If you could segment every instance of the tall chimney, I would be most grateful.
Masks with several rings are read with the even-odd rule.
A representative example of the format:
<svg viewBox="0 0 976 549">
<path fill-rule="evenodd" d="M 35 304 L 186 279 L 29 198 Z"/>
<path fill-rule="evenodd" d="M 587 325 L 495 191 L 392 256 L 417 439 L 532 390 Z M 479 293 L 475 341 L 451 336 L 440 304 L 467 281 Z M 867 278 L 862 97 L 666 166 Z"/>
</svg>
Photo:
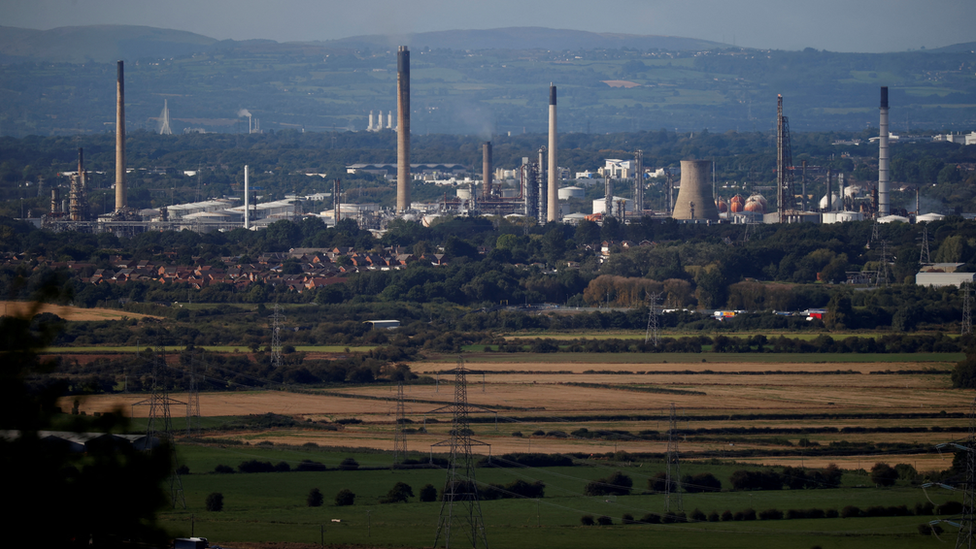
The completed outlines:
<svg viewBox="0 0 976 549">
<path fill-rule="evenodd" d="M 557 143 L 557 113 L 556 109 L 557 95 L 557 89 L 551 82 L 550 87 L 549 112 L 548 167 L 548 179 L 547 222 L 559 221 L 558 186 Z"/>
<path fill-rule="evenodd" d="M 485 199 L 490 199 L 492 195 L 493 178 L 492 157 L 492 146 L 490 141 L 483 144 L 483 190 Z"/>
<path fill-rule="evenodd" d="M 374 111 L 371 110 L 369 116 L 369 121 L 367 131 L 373 131 L 374 129 Z M 382 117 L 382 113 L 380 116 Z"/>
<path fill-rule="evenodd" d="M 117 65 L 117 110 L 116 133 L 116 146 L 115 211 L 121 211 L 127 207 L 126 168 L 125 133 L 124 76 L 123 61 L 118 60 Z"/>
<path fill-rule="evenodd" d="M 681 176 L 679 192 L 673 208 L 672 218 L 682 220 L 706 220 L 715 221 L 719 219 L 718 213 L 708 180 L 708 171 L 711 167 L 711 161 L 705 160 L 681 160 Z"/>
<path fill-rule="evenodd" d="M 397 65 L 397 105 L 398 113 L 397 124 L 397 198 L 396 209 L 397 213 L 406 212 L 410 207 L 410 187 L 411 183 L 410 164 L 410 62 L 408 46 L 400 46 L 398 50 Z"/>
<path fill-rule="evenodd" d="M 878 216 L 886 216 L 890 214 L 889 190 L 890 179 L 889 164 L 889 145 L 888 114 L 889 109 L 888 100 L 888 87 L 881 87 L 880 98 L 880 121 L 879 144 L 879 170 L 878 193 Z"/>
<path fill-rule="evenodd" d="M 249 229 L 249 183 L 249 172 L 248 165 L 244 165 L 244 229 Z"/>
</svg>

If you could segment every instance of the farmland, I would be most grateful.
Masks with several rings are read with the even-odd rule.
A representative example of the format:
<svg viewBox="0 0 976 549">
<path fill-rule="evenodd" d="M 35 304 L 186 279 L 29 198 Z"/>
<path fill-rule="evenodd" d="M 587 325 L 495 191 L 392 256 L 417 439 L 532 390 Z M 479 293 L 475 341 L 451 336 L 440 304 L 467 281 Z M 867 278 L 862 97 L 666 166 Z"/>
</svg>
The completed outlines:
<svg viewBox="0 0 976 549">
<path fill-rule="evenodd" d="M 806 355 L 716 358 L 714 354 L 659 356 L 654 360 L 607 361 L 572 353 L 527 356 L 496 353 L 466 353 L 467 391 L 475 439 L 490 444 L 490 456 L 537 453 L 574 456 L 575 467 L 478 468 L 478 482 L 504 484 L 519 480 L 545 482 L 545 498 L 482 502 L 490 544 L 523 547 L 587 547 L 610 540 L 621 547 L 645 546 L 651 537 L 667 536 L 679 547 L 750 545 L 756 547 L 806 546 L 857 547 L 863 546 L 922 547 L 939 542 L 919 535 L 916 526 L 935 517 L 882 517 L 702 522 L 690 524 L 622 524 L 622 517 L 663 513 L 664 497 L 647 491 L 648 479 L 665 469 L 670 404 L 676 405 L 682 474 L 713 473 L 726 489 L 714 494 L 683 494 L 683 509 L 707 514 L 750 509 L 841 509 L 847 506 L 915 506 L 931 499 L 938 506 L 954 494 L 918 488 L 917 481 L 902 479 L 892 488 L 877 488 L 866 472 L 877 462 L 909 464 L 922 475 L 949 469 L 953 456 L 934 451 L 935 444 L 967 436 L 972 394 L 951 389 L 948 376 L 957 357 L 951 353 L 920 356 L 880 355 L 842 363 Z M 319 542 L 340 544 L 431 546 L 440 508 L 440 502 L 378 503 L 396 481 L 407 482 L 416 493 L 422 485 L 443 486 L 445 472 L 438 467 L 390 470 L 396 407 L 396 388 L 387 384 L 324 389 L 201 392 L 202 430 L 184 436 L 183 408 L 173 407 L 174 427 L 180 431 L 179 456 L 191 473 L 182 477 L 188 508 L 163 512 L 162 523 L 173 532 L 187 532 L 192 519 L 194 532 L 220 542 Z M 426 465 L 433 444 L 449 438 L 450 417 L 432 411 L 452 401 L 455 358 L 444 356 L 409 364 L 422 378 L 405 386 L 408 456 Z M 727 481 L 734 470 L 776 466 L 822 468 L 833 462 L 845 471 L 841 488 L 827 490 L 731 491 Z M 585 483 L 619 470 L 634 479 L 634 495 L 606 498 L 583 495 Z M 143 423 L 148 407 L 131 405 L 146 395 L 91 395 L 78 404 L 88 414 L 123 407 Z M 231 467 L 250 459 L 289 463 L 292 473 L 212 474 L 217 464 Z M 226 507 L 220 514 L 203 510 L 203 500 L 211 491 L 225 494 Z M 331 499 L 344 487 L 357 493 L 356 505 L 336 508 Z M 304 498 L 312 487 L 321 489 L 326 502 L 322 508 L 306 507 Z M 581 515 L 610 516 L 615 526 L 580 526 Z M 294 472 L 303 459 L 321 462 L 328 468 L 322 472 Z M 341 460 L 352 456 L 360 465 L 359 471 L 336 470 Z M 171 393 L 174 399 L 186 403 L 186 393 Z M 487 446 L 472 449 L 487 458 Z"/>
</svg>

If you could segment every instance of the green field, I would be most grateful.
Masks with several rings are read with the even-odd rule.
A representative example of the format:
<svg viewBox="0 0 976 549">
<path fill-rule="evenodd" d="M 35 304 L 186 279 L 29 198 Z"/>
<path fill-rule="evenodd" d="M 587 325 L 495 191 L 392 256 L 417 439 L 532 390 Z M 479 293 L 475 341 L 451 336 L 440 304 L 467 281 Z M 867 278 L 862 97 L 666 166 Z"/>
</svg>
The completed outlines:
<svg viewBox="0 0 976 549">
<path fill-rule="evenodd" d="M 318 460 L 333 469 L 343 457 L 354 456 L 363 467 L 389 465 L 389 453 L 330 453 L 317 449 L 272 449 L 248 447 L 210 447 L 182 445 L 179 449 L 182 462 L 189 466 L 191 474 L 181 477 L 188 509 L 164 512 L 160 520 L 172 533 L 189 534 L 192 520 L 194 534 L 208 537 L 212 543 L 259 541 L 318 543 L 323 529 L 325 543 L 415 547 L 432 546 L 441 503 L 419 503 L 416 497 L 404 504 L 379 504 L 379 499 L 399 480 L 411 485 L 415 493 L 426 483 L 441 487 L 446 477 L 444 470 L 375 470 L 238 474 L 224 475 L 202 473 L 220 462 L 231 466 L 250 458 L 295 464 L 302 459 Z M 648 478 L 663 470 L 663 464 L 641 463 L 618 468 L 604 461 L 591 466 L 475 470 L 479 482 L 508 483 L 516 479 L 545 482 L 547 495 L 539 500 L 501 500 L 481 502 L 488 540 L 494 547 L 645 547 L 656 542 L 681 547 L 889 547 L 893 548 L 928 547 L 939 542 L 917 534 L 916 525 L 936 517 L 851 518 L 709 522 L 667 525 L 623 525 L 620 518 L 626 513 L 636 517 L 664 511 L 664 495 L 593 497 L 583 496 L 584 484 L 619 469 L 634 479 L 635 494 L 643 491 Z M 847 505 L 872 506 L 914 505 L 928 500 L 921 489 L 903 484 L 887 489 L 873 488 L 865 475 L 848 473 L 841 489 L 683 494 L 684 510 L 699 509 L 705 513 L 751 509 L 840 509 Z M 729 474 L 739 467 L 732 465 L 683 464 L 682 473 L 712 472 L 726 484 Z M 225 506 L 223 512 L 207 512 L 203 502 L 210 492 L 222 492 Z M 334 507 L 334 494 L 345 487 L 357 494 L 355 506 Z M 581 515 L 611 516 L 615 526 L 580 526 Z M 312 487 L 321 489 L 326 504 L 317 508 L 306 507 L 305 498 Z M 947 493 L 928 490 L 928 496 L 937 504 L 948 500 Z"/>
</svg>

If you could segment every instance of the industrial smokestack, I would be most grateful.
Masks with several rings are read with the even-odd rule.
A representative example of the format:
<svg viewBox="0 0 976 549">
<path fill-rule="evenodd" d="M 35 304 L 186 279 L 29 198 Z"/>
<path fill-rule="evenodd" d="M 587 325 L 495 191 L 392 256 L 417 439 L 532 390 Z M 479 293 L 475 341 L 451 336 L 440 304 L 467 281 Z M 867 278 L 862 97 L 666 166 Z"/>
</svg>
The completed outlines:
<svg viewBox="0 0 976 549">
<path fill-rule="evenodd" d="M 116 212 L 124 210 L 127 206 L 126 169 L 125 132 L 124 79 L 123 60 L 118 60 L 117 65 L 117 103 L 116 148 L 115 207 Z"/>
<path fill-rule="evenodd" d="M 407 46 L 400 46 L 398 50 L 397 65 L 397 107 L 398 111 L 397 160 L 397 213 L 406 212 L 410 207 L 410 187 L 411 183 L 410 164 L 410 70 L 409 51 Z"/>
<path fill-rule="evenodd" d="M 490 141 L 483 144 L 483 171 L 484 199 L 490 199 L 492 195 L 493 178 L 492 157 L 492 146 Z"/>
<path fill-rule="evenodd" d="M 878 216 L 886 216 L 890 214 L 889 190 L 890 179 L 889 164 L 889 145 L 888 114 L 889 109 L 888 100 L 888 87 L 881 87 L 880 98 L 880 123 L 879 146 L 879 170 L 878 193 Z"/>
<path fill-rule="evenodd" d="M 371 110 L 369 116 L 369 121 L 367 131 L 373 131 L 374 129 L 374 111 Z M 379 115 L 382 117 L 382 114 Z"/>
<path fill-rule="evenodd" d="M 51 214 L 59 213 L 60 201 L 60 195 L 58 186 L 51 189 L 51 203 L 50 207 L 51 211 Z"/>
<path fill-rule="evenodd" d="M 681 160 L 681 176 L 679 192 L 673 208 L 672 218 L 682 220 L 702 220 L 717 221 L 719 217 L 708 179 L 708 171 L 711 166 L 711 161 L 703 160 Z"/>
<path fill-rule="evenodd" d="M 550 87 L 549 112 L 549 132 L 548 155 L 548 180 L 547 221 L 550 222 L 559 220 L 558 189 L 557 142 L 557 113 L 556 109 L 557 95 L 557 89 L 551 82 Z"/>
<path fill-rule="evenodd" d="M 249 223 L 249 172 L 248 165 L 244 165 L 244 226 L 245 230 L 250 228 Z"/>
</svg>

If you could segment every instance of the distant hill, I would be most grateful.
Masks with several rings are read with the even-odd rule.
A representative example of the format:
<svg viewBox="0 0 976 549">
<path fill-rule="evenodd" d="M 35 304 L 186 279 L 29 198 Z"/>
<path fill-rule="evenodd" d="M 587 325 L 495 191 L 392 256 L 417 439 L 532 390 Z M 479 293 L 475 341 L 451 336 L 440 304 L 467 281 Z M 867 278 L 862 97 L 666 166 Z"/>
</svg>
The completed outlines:
<svg viewBox="0 0 976 549">
<path fill-rule="evenodd" d="M 164 58 L 203 52 L 216 48 L 250 51 L 292 50 L 297 47 L 385 50 L 398 45 L 458 50 L 510 49 L 578 50 L 618 48 L 680 50 L 716 49 L 727 46 L 716 42 L 669 36 L 647 36 L 552 29 L 537 27 L 519 27 L 485 30 L 458 30 L 420 33 L 397 37 L 381 35 L 356 36 L 335 40 L 304 43 L 280 43 L 269 40 L 223 41 L 190 32 L 142 26 L 114 25 L 63 27 L 44 31 L 0 26 L 0 63 L 6 64 L 24 61 L 85 62 L 111 62 L 119 59 Z"/>
<path fill-rule="evenodd" d="M 414 48 L 428 47 L 434 49 L 472 50 L 501 49 L 519 50 L 523 49 L 578 50 L 626 48 L 640 49 L 691 50 L 725 48 L 729 45 L 716 42 L 682 37 L 604 33 L 536 27 L 511 27 L 483 30 L 459 30 L 427 32 L 394 37 L 383 35 L 364 35 L 323 42 L 326 45 L 333 44 L 346 47 L 369 48 L 386 48 L 396 45 L 407 45 Z"/>
<path fill-rule="evenodd" d="M 939 48 L 927 49 L 924 51 L 931 53 L 963 53 L 976 51 L 976 42 L 964 43 L 956 44 Z"/>
<path fill-rule="evenodd" d="M 120 25 L 98 25 L 94 26 L 62 27 L 44 31 L 10 27 L 0 27 L 0 62 L 7 63 L 22 61 L 89 62 L 110 62 L 120 59 L 136 59 L 144 57 L 160 58 L 191 54 L 204 49 L 218 41 L 214 39 L 190 32 L 142 26 Z"/>
</svg>

